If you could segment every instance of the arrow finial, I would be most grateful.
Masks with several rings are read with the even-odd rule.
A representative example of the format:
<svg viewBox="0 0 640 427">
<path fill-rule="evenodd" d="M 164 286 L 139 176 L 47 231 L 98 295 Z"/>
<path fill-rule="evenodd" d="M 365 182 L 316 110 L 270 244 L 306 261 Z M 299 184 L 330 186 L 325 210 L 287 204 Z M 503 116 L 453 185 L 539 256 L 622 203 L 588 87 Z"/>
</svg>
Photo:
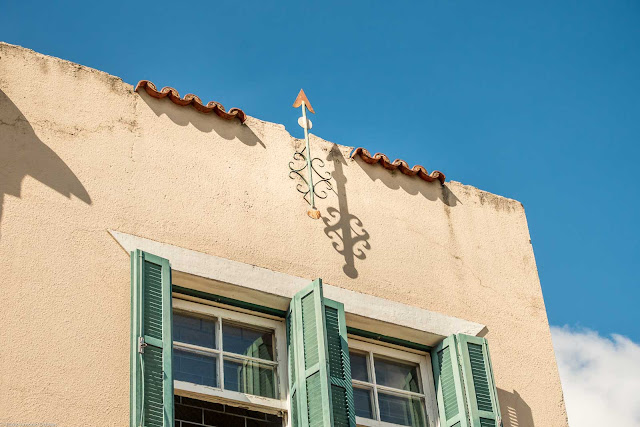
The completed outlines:
<svg viewBox="0 0 640 427">
<path fill-rule="evenodd" d="M 303 90 L 304 89 L 301 89 L 293 105 L 294 108 L 301 106 L 303 101 L 304 101 L 307 108 L 311 113 L 315 114 L 315 112 L 310 103 Z"/>
</svg>

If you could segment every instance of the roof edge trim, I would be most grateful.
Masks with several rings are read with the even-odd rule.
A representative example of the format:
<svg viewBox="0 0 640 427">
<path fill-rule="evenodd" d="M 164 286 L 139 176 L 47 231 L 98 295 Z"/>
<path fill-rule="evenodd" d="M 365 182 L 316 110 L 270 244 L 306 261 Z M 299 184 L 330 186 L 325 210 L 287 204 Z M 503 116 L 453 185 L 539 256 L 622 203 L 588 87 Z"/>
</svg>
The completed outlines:
<svg viewBox="0 0 640 427">
<path fill-rule="evenodd" d="M 177 90 L 171 87 L 164 87 L 159 91 L 151 81 L 145 80 L 140 80 L 133 91 L 138 92 L 143 88 L 149 96 L 159 99 L 167 97 L 174 103 L 180 106 L 192 105 L 197 110 L 205 114 L 214 113 L 221 118 L 227 120 L 239 119 L 243 123 L 246 121 L 247 117 L 243 110 L 238 108 L 232 108 L 227 112 L 223 105 L 215 101 L 210 101 L 205 105 L 198 96 L 189 93 L 182 98 Z"/>
<path fill-rule="evenodd" d="M 354 149 L 354 150 L 350 156 L 353 160 L 358 156 L 364 161 L 369 164 L 373 164 L 380 163 L 385 168 L 389 170 L 399 170 L 404 174 L 410 176 L 416 176 L 428 182 L 432 182 L 438 180 L 443 185 L 445 181 L 445 174 L 436 170 L 430 173 L 422 165 L 416 165 L 411 168 L 409 167 L 408 163 L 401 159 L 397 159 L 392 162 L 390 160 L 387 156 L 381 153 L 377 153 L 372 156 L 365 148 L 359 147 Z"/>
</svg>

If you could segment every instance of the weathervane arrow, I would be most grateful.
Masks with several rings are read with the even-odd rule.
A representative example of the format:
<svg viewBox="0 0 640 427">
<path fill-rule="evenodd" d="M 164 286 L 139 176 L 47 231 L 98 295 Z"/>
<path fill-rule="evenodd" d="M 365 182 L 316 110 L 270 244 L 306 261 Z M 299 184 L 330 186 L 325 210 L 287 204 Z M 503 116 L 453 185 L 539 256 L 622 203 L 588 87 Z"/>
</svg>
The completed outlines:
<svg viewBox="0 0 640 427">
<path fill-rule="evenodd" d="M 311 113 L 316 114 L 303 90 L 301 89 L 293 105 L 294 108 L 301 107 L 302 109 L 302 116 L 297 123 L 304 129 L 305 140 L 306 144 L 306 161 L 308 172 L 309 200 L 311 208 L 307 213 L 312 219 L 320 219 L 320 213 L 316 208 L 315 204 L 312 161 L 309 138 L 309 130 L 312 126 L 311 120 L 308 120 L 306 110 L 308 109 Z"/>
<path fill-rule="evenodd" d="M 294 108 L 300 107 L 303 103 L 304 102 L 306 106 L 311 113 L 315 114 L 315 112 L 310 103 L 303 90 L 304 89 L 301 89 L 293 105 Z"/>
</svg>

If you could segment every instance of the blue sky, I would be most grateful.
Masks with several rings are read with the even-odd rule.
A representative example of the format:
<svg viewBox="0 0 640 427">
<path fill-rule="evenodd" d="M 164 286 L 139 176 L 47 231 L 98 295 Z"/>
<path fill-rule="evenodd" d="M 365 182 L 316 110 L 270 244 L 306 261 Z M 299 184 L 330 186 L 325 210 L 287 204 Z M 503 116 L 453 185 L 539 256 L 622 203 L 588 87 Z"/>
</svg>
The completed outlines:
<svg viewBox="0 0 640 427">
<path fill-rule="evenodd" d="M 199 95 L 205 102 L 212 99 L 262 119 L 282 123 L 298 137 L 297 114 L 290 106 L 301 86 L 315 107 L 314 133 L 334 142 L 366 148 L 445 172 L 449 178 L 524 202 L 551 324 L 588 328 L 603 334 L 618 333 L 640 342 L 639 199 L 637 175 L 640 152 L 640 4 L 636 1 L 586 1 L 578 2 L 435 1 L 419 2 L 250 2 L 154 2 L 144 6 L 122 1 L 65 3 L 4 1 L 0 15 L 0 39 L 115 74 L 132 85 L 142 78 Z"/>
</svg>

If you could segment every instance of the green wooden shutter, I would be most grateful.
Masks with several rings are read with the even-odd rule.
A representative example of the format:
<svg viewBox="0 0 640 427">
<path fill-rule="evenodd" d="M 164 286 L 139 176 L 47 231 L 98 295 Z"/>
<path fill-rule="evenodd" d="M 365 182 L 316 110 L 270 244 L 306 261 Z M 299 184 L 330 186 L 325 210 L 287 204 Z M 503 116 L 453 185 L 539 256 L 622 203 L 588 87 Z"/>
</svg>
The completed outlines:
<svg viewBox="0 0 640 427">
<path fill-rule="evenodd" d="M 446 427 L 497 427 L 501 426 L 499 405 L 493 375 L 487 343 L 487 339 L 461 334 L 448 336 L 439 346 L 431 351 L 441 426 Z"/>
<path fill-rule="evenodd" d="M 439 412 L 440 424 L 443 427 L 469 427 L 468 417 L 465 404 L 464 391 L 462 383 L 462 379 L 458 361 L 458 353 L 456 341 L 456 336 L 452 335 L 444 339 L 442 343 L 431 351 L 431 357 Z"/>
<path fill-rule="evenodd" d="M 338 302 L 324 298 L 325 316 L 329 369 L 330 384 L 333 420 L 333 426 L 340 427 L 355 427 L 355 411 L 347 336 L 344 305 Z"/>
<path fill-rule="evenodd" d="M 501 422 L 499 405 L 490 358 L 487 340 L 483 338 L 461 334 L 457 334 L 457 340 L 460 353 L 461 365 L 469 409 L 469 415 L 472 427 L 501 427 Z"/>
<path fill-rule="evenodd" d="M 318 279 L 295 295 L 291 303 L 287 319 L 288 333 L 289 372 L 291 405 L 291 424 L 295 427 L 355 427 L 355 416 L 344 310 L 343 304 L 323 298 L 322 281 Z"/>
<path fill-rule="evenodd" d="M 130 427 L 172 427 L 174 423 L 173 402 L 172 343 L 172 316 L 171 269 L 167 260 L 139 250 L 131 252 L 131 308 L 131 373 L 130 396 Z"/>
</svg>

